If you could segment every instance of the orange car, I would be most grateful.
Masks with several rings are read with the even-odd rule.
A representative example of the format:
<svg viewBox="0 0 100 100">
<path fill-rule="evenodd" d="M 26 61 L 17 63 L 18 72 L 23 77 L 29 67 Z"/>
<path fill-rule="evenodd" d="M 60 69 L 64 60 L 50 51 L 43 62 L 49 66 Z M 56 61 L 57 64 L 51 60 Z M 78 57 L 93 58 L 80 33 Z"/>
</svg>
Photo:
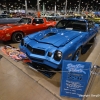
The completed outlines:
<svg viewBox="0 0 100 100">
<path fill-rule="evenodd" d="M 20 42 L 22 38 L 26 35 L 39 31 L 47 29 L 55 26 L 56 24 L 56 22 L 54 21 L 47 21 L 46 18 L 23 18 L 15 24 L 0 25 L 0 40 L 5 41 L 12 40 L 14 42 Z"/>
</svg>

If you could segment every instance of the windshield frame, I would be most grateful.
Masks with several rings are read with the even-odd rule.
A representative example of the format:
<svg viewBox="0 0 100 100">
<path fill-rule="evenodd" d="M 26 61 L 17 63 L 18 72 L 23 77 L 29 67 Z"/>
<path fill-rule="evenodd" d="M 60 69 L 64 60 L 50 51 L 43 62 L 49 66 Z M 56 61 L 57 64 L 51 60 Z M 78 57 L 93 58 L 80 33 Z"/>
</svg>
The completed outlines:
<svg viewBox="0 0 100 100">
<path fill-rule="evenodd" d="M 87 25 L 85 20 L 78 20 L 68 19 L 65 19 L 61 20 L 57 23 L 55 27 L 58 29 L 66 29 L 75 31 L 79 31 L 86 32 L 87 30 Z M 60 25 L 60 24 L 62 24 L 61 28 Z"/>
<path fill-rule="evenodd" d="M 30 18 L 22 18 L 16 23 L 21 24 L 31 24 L 32 23 L 32 19 Z M 27 20 L 27 22 L 23 21 L 21 20 Z M 22 22 L 21 23 L 21 21 L 22 21 Z"/>
</svg>

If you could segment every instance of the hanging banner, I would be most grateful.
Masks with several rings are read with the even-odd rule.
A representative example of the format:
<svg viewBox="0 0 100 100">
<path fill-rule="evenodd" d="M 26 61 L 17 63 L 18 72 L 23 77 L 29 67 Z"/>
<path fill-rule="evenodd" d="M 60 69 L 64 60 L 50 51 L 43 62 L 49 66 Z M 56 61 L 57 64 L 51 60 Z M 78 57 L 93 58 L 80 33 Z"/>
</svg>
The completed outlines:
<svg viewBox="0 0 100 100">
<path fill-rule="evenodd" d="M 66 96 L 74 98 L 81 98 L 83 97 L 88 84 L 90 78 L 90 74 L 92 63 L 90 62 L 83 62 L 69 61 L 65 60 L 63 61 L 62 70 L 61 84 L 60 91 L 60 95 L 62 96 Z"/>
</svg>

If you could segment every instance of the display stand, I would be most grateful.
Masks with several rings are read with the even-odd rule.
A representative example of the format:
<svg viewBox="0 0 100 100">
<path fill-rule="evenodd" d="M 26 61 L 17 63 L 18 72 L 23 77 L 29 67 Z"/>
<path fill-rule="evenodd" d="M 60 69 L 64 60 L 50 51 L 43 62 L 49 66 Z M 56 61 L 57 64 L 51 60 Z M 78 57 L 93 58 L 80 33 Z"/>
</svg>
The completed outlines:
<svg viewBox="0 0 100 100">
<path fill-rule="evenodd" d="M 90 93 L 92 87 L 95 79 L 98 74 L 99 76 L 100 72 L 99 74 L 100 68 L 100 66 L 93 66 L 91 70 L 91 74 L 89 82 L 84 95 L 88 95 L 86 96 L 84 96 L 82 100 L 87 100 L 88 96 Z"/>
<path fill-rule="evenodd" d="M 90 79 L 91 71 L 92 63 L 90 62 L 85 62 L 69 61 L 65 60 L 63 61 L 62 70 L 62 74 L 61 83 L 60 92 L 60 96 L 68 97 L 71 98 L 81 100 L 83 99 L 83 96 L 85 92 L 88 85 Z"/>
<path fill-rule="evenodd" d="M 97 81 L 98 83 L 97 78 L 96 76 L 100 75 L 100 69 L 99 71 L 100 67 L 98 66 L 93 66 L 91 62 L 82 62 L 68 61 L 64 60 L 63 62 L 62 73 L 61 83 L 60 92 L 60 96 L 72 98 L 74 100 L 74 99 L 77 100 L 75 99 L 80 100 L 87 100 L 87 97 L 90 100 L 90 97 L 98 97 L 96 96 L 100 97 L 100 95 L 99 93 L 97 94 L 94 93 L 93 95 L 93 90 L 95 89 L 92 89 L 96 87 L 94 87 L 95 85 L 93 84 L 97 84 L 95 82 Z"/>
</svg>

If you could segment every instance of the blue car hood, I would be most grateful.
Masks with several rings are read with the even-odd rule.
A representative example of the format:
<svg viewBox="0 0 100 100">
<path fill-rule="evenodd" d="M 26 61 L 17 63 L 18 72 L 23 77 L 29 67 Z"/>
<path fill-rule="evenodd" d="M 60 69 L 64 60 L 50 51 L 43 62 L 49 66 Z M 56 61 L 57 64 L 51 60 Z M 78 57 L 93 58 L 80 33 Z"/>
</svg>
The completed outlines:
<svg viewBox="0 0 100 100">
<path fill-rule="evenodd" d="M 77 37 L 81 35 L 82 32 L 70 30 L 60 29 L 52 28 L 54 29 L 50 29 L 43 31 L 41 31 L 35 34 L 36 35 L 32 34 L 28 36 L 28 37 L 33 40 L 33 39 L 40 43 L 52 44 L 53 45 L 57 47 L 64 46 L 64 45 L 72 40 Z"/>
</svg>

